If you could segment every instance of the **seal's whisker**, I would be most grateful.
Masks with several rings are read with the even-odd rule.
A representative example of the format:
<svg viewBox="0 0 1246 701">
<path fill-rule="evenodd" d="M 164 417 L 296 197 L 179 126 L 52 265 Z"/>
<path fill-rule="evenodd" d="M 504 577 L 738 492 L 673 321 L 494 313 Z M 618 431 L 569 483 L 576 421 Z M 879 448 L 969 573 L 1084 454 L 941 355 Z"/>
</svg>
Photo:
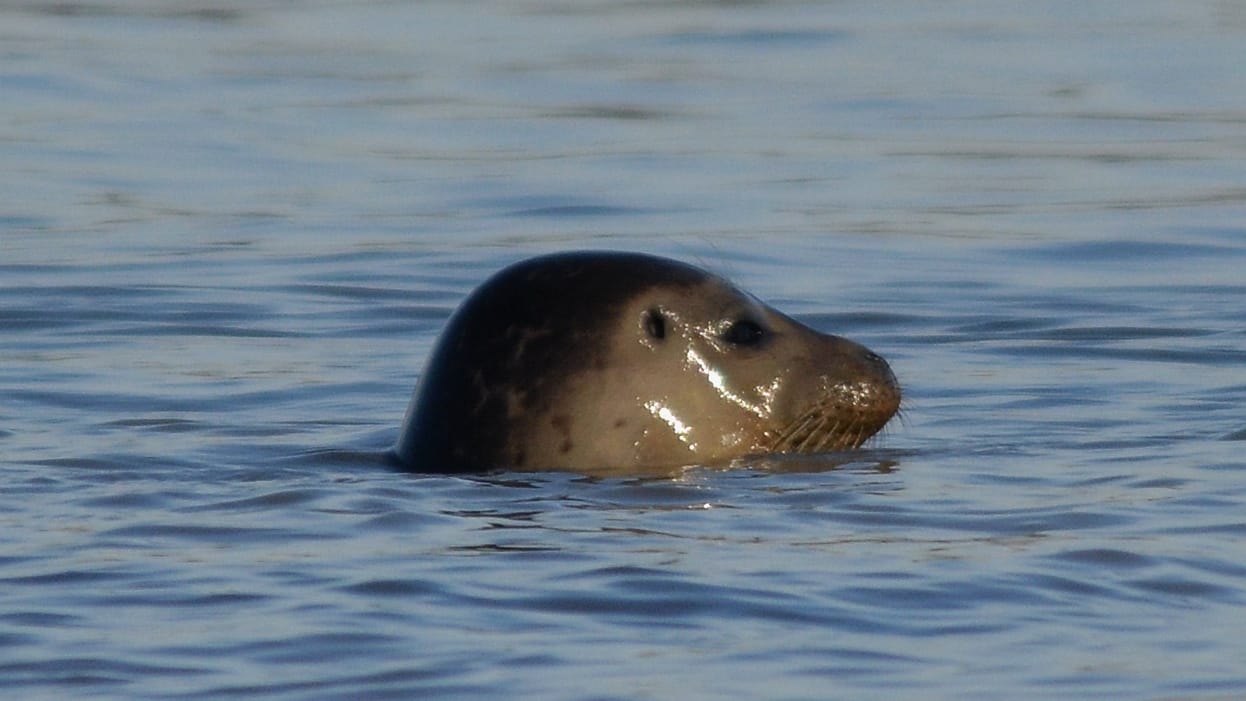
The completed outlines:
<svg viewBox="0 0 1246 701">
<path fill-rule="evenodd" d="M 839 423 L 833 416 L 826 414 L 822 414 L 821 419 L 818 425 L 818 430 L 808 436 L 802 445 L 802 452 L 823 452 L 829 439 L 833 440 L 839 429 Z"/>
<path fill-rule="evenodd" d="M 813 453 L 852 447 L 861 439 L 861 433 L 869 428 L 858 421 L 845 421 L 836 413 L 836 406 L 832 398 L 813 404 L 800 414 L 776 436 L 772 449 L 778 452 Z"/>
<path fill-rule="evenodd" d="M 816 435 L 818 423 L 823 419 L 816 405 L 800 415 L 781 432 L 775 443 L 775 450 L 781 452 L 802 452 L 802 444 L 812 435 Z"/>
<path fill-rule="evenodd" d="M 825 452 L 840 447 L 842 433 L 845 428 L 841 420 L 833 420 L 831 424 L 820 440 L 817 448 L 818 452 Z"/>
<path fill-rule="evenodd" d="M 841 430 L 841 426 L 839 422 L 835 421 L 827 428 L 820 437 L 813 452 L 824 452 L 836 448 L 837 438 Z"/>
<path fill-rule="evenodd" d="M 865 422 L 861 422 L 858 426 L 857 437 L 852 447 L 859 447 L 865 443 L 873 433 L 869 424 Z"/>
<path fill-rule="evenodd" d="M 815 417 L 809 430 L 804 433 L 793 447 L 795 452 L 808 453 L 811 441 L 816 441 L 823 423 L 820 417 Z"/>
<path fill-rule="evenodd" d="M 841 450 L 851 446 L 850 444 L 853 426 L 853 422 L 841 422 L 837 424 L 835 433 L 827 437 L 828 439 L 822 450 Z"/>
<path fill-rule="evenodd" d="M 861 445 L 864 441 L 866 437 L 866 424 L 858 419 L 855 425 L 851 436 L 851 440 L 847 447 L 851 448 L 855 448 Z"/>
<path fill-rule="evenodd" d="M 853 448 L 859 445 L 862 439 L 862 426 L 859 422 L 855 424 L 850 432 L 846 434 L 845 448 Z"/>
<path fill-rule="evenodd" d="M 834 436 L 839 429 L 839 422 L 834 416 L 823 411 L 819 408 L 818 420 L 810 434 L 802 441 L 801 452 L 809 453 L 821 451 L 827 437 Z"/>
</svg>

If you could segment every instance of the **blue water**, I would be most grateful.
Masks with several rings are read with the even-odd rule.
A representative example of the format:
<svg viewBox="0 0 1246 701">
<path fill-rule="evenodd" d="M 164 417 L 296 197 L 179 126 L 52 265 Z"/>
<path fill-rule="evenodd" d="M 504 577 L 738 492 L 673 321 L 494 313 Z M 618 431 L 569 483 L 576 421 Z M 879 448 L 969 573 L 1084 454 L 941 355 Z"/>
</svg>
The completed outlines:
<svg viewBox="0 0 1246 701">
<path fill-rule="evenodd" d="M 1224 699 L 1246 697 L 1246 57 L 1246 11 L 1235 2 L 1027 3 L 380 3 L 34 2 L 0 7 L 0 694 L 22 699 L 408 699 Z M 537 253 L 581 247 L 642 250 L 705 265 L 817 328 L 854 338 L 887 356 L 905 388 L 905 413 L 864 450 L 845 455 L 744 461 L 733 470 L 693 469 L 677 479 L 593 479 L 555 472 L 455 477 L 397 474 L 383 461 L 425 357 L 447 315 L 472 287 L 501 265 Z"/>
</svg>

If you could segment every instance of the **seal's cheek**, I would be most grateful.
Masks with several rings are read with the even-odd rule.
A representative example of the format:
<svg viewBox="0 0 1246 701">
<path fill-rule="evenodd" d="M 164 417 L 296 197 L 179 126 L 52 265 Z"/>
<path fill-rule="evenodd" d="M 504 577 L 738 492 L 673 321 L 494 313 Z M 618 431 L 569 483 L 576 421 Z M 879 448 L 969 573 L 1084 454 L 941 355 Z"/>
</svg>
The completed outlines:
<svg viewBox="0 0 1246 701">
<path fill-rule="evenodd" d="M 706 403 L 706 411 L 717 411 L 712 406 L 728 406 L 736 408 L 751 418 L 764 420 L 773 412 L 775 400 L 783 384 L 785 372 L 776 374 L 773 367 L 763 367 L 764 363 L 745 363 L 736 358 L 690 346 L 685 352 L 684 365 L 689 376 L 697 379 L 703 390 L 701 397 Z"/>
<path fill-rule="evenodd" d="M 659 422 L 669 428 L 671 434 L 691 452 L 696 453 L 699 447 L 696 443 L 693 434 L 693 428 L 690 421 L 676 409 L 661 401 L 651 400 L 644 404 L 645 409 Z"/>
</svg>

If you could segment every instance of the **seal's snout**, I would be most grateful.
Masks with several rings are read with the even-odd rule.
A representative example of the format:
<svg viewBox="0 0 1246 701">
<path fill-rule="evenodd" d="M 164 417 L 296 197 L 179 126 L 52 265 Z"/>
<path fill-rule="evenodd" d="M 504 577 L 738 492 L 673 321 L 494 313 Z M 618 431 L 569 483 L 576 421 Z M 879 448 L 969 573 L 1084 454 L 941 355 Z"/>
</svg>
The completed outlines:
<svg viewBox="0 0 1246 701">
<path fill-rule="evenodd" d="M 877 426 L 870 434 L 878 431 L 899 411 L 901 400 L 901 392 L 898 381 L 888 362 L 881 356 L 867 348 L 860 346 L 862 370 L 860 383 L 865 390 L 861 395 L 862 410 L 873 414 Z"/>
<path fill-rule="evenodd" d="M 822 336 L 825 353 L 821 360 L 821 382 L 807 388 L 802 397 L 795 397 L 795 414 L 774 435 L 773 450 L 777 452 L 810 453 L 856 448 L 882 429 L 900 409 L 901 391 L 897 380 L 888 362 L 878 354 L 859 344 L 836 336 Z"/>
<path fill-rule="evenodd" d="M 888 414 L 888 418 L 898 410 L 901 399 L 901 392 L 898 381 L 889 363 L 881 356 L 868 349 L 864 349 L 864 362 L 873 369 L 876 376 L 876 382 L 887 390 L 885 398 L 889 400 L 890 410 Z"/>
</svg>

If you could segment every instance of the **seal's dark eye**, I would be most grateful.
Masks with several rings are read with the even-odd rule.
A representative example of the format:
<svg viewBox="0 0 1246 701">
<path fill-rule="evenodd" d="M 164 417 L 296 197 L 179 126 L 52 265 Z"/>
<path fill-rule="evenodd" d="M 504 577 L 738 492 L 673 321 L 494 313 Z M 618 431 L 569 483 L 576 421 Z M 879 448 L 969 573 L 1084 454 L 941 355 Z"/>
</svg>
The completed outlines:
<svg viewBox="0 0 1246 701">
<path fill-rule="evenodd" d="M 723 340 L 736 346 L 754 346 L 761 342 L 766 334 L 766 330 L 758 323 L 747 319 L 743 319 L 735 322 L 725 330 L 722 336 Z"/>
<path fill-rule="evenodd" d="M 666 332 L 666 328 L 665 319 L 661 311 L 657 309 L 651 309 L 646 312 L 643 322 L 645 330 L 651 338 L 660 340 L 665 338 Z"/>
</svg>

